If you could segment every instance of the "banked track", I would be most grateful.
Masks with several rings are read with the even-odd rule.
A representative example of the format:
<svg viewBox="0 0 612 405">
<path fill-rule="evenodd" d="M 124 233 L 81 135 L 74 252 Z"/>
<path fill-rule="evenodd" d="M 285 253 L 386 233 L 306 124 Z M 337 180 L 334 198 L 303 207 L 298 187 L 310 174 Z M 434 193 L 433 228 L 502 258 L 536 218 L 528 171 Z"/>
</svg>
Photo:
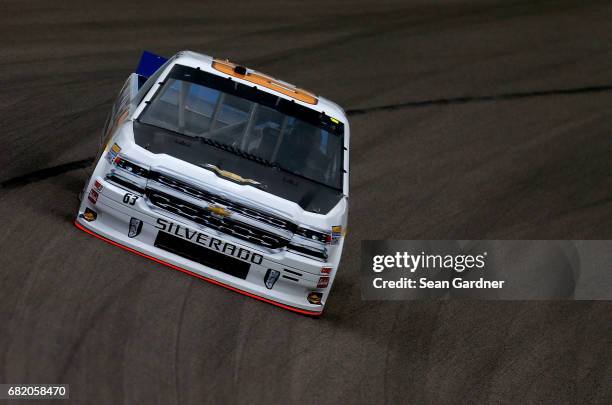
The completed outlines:
<svg viewBox="0 0 612 405">
<path fill-rule="evenodd" d="M 0 48 L 2 137 L 0 187 L 0 383 L 70 383 L 73 403 L 455 403 L 611 403 L 610 303 L 604 302 L 362 302 L 358 288 L 361 239 L 608 239 L 612 238 L 611 113 L 612 8 L 607 2 L 479 2 L 474 4 L 413 2 L 355 3 L 351 6 L 326 2 L 285 5 L 263 2 L 258 5 L 148 2 L 136 3 L 25 2 L 10 0 L 1 5 L 0 28 L 6 40 Z M 229 58 L 321 93 L 344 106 L 351 117 L 352 141 L 349 237 L 340 274 L 323 318 L 310 320 L 203 282 L 91 238 L 71 226 L 77 200 L 113 98 L 144 48 L 168 55 L 185 48 Z"/>
</svg>

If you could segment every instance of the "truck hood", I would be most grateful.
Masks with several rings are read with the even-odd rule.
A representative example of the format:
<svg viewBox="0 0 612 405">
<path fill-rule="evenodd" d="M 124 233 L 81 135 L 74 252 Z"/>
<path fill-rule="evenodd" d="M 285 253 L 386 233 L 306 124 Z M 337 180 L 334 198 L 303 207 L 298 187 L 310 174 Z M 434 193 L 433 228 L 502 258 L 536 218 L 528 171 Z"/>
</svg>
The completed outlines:
<svg viewBox="0 0 612 405">
<path fill-rule="evenodd" d="M 327 214 L 339 203 L 343 196 L 341 191 L 299 176 L 254 161 L 205 143 L 196 138 L 180 135 L 164 129 L 134 121 L 133 126 L 134 140 L 136 144 L 154 154 L 165 154 L 203 168 L 211 170 L 212 167 L 217 174 L 221 171 L 233 173 L 245 179 L 251 179 L 261 184 L 257 187 L 263 191 L 298 204 L 303 210 L 318 214 Z"/>
</svg>

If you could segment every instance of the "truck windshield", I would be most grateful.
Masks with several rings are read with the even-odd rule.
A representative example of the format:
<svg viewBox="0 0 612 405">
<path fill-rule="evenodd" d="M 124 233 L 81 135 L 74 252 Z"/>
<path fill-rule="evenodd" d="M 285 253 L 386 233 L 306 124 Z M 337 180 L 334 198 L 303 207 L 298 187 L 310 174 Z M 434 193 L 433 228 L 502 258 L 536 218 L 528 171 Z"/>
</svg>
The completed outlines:
<svg viewBox="0 0 612 405">
<path fill-rule="evenodd" d="M 178 65 L 171 72 L 148 106 L 138 118 L 139 122 L 163 128 L 178 134 L 205 139 L 208 143 L 244 153 L 236 159 L 250 158 L 276 166 L 291 173 L 336 189 L 342 190 L 343 166 L 343 126 L 339 121 L 272 95 L 221 77 Z"/>
</svg>

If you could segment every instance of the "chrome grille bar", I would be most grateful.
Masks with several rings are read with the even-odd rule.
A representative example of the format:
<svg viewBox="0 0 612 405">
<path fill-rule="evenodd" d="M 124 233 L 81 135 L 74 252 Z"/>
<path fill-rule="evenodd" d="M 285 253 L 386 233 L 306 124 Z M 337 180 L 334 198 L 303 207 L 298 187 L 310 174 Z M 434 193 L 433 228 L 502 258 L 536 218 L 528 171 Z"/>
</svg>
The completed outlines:
<svg viewBox="0 0 612 405">
<path fill-rule="evenodd" d="M 146 193 L 149 202 L 155 206 L 179 216 L 186 218 L 194 222 L 234 237 L 259 245 L 272 249 L 277 249 L 288 245 L 290 241 L 278 235 L 247 224 L 236 221 L 229 217 L 220 217 L 203 208 L 160 191 L 147 188 Z"/>
<path fill-rule="evenodd" d="M 157 182 L 163 185 L 174 189 L 180 192 L 188 194 L 193 197 L 207 202 L 211 204 L 218 204 L 223 206 L 232 211 L 290 232 L 294 233 L 298 226 L 289 221 L 269 213 L 254 209 L 227 199 L 204 190 L 195 187 L 178 179 L 168 176 L 158 172 L 150 172 L 149 179 Z"/>
</svg>

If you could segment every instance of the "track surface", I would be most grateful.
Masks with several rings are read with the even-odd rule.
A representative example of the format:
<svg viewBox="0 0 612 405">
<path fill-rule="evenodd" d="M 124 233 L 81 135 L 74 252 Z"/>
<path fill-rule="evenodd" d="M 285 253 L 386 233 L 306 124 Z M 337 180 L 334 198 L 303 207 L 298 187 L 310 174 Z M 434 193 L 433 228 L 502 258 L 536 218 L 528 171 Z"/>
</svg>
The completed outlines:
<svg viewBox="0 0 612 405">
<path fill-rule="evenodd" d="M 612 403 L 612 304 L 608 302 L 361 302 L 358 283 L 359 247 L 361 239 L 520 239 L 612 239 L 612 23 L 612 6 L 605 2 L 442 2 L 355 2 L 351 6 L 318 2 L 242 4 L 232 1 L 183 3 L 106 1 L 93 3 L 4 0 L 0 6 L 0 113 L 2 120 L 0 166 L 0 250 L 0 383 L 69 383 L 74 403 L 340 403 Z M 322 320 L 305 318 L 194 279 L 89 237 L 72 226 L 76 197 L 86 177 L 83 161 L 95 154 L 98 137 L 111 102 L 144 48 L 168 55 L 185 48 L 229 58 L 324 94 L 352 111 L 351 208 L 348 243 L 340 273 Z M 31 183 L 13 180 L 32 171 L 65 165 L 24 178 Z"/>
</svg>

